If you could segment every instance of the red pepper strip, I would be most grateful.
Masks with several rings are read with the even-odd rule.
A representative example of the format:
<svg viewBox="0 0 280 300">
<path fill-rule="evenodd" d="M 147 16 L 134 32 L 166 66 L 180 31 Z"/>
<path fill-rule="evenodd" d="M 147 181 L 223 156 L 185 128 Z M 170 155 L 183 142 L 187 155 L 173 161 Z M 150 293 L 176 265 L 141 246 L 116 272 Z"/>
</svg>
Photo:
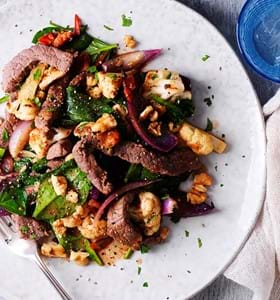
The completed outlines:
<svg viewBox="0 0 280 300">
<path fill-rule="evenodd" d="M 52 33 L 48 33 L 42 36 L 38 39 L 38 43 L 41 44 L 49 46 L 52 45 L 52 44 L 55 39 L 55 35 Z"/>
<path fill-rule="evenodd" d="M 75 13 L 74 24 L 74 34 L 76 35 L 80 35 L 81 27 L 81 21 L 80 17 L 76 14 Z"/>
</svg>

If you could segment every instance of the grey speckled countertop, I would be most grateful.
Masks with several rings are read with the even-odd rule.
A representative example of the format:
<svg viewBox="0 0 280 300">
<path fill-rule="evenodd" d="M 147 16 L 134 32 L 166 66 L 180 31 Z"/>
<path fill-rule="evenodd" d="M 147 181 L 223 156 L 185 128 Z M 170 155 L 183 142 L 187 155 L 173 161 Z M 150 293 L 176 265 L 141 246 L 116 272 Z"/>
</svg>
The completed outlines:
<svg viewBox="0 0 280 300">
<path fill-rule="evenodd" d="M 179 1 L 192 8 L 201 14 L 217 27 L 226 38 L 240 58 L 240 55 L 237 44 L 235 32 L 235 29 L 239 13 L 243 5 L 247 1 L 243 0 L 179 0 Z M 252 299 L 252 292 L 249 290 L 227 279 L 223 276 L 220 276 L 217 280 L 191 300 L 245 300 Z M 280 86 L 261 77 L 252 70 L 241 58 L 245 66 L 257 93 L 261 103 L 264 104 L 275 92 Z"/>
</svg>

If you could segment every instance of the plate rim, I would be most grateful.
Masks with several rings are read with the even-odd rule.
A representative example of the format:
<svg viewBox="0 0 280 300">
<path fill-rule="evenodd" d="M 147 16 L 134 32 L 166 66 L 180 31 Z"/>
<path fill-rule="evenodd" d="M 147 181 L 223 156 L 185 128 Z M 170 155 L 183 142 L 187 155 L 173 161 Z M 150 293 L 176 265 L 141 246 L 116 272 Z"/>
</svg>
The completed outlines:
<svg viewBox="0 0 280 300">
<path fill-rule="evenodd" d="M 259 132 L 261 145 L 264 147 L 261 150 L 260 154 L 262 158 L 262 184 L 260 188 L 261 192 L 260 199 L 256 208 L 255 213 L 252 217 L 251 223 L 242 239 L 238 240 L 238 244 L 235 248 L 227 263 L 218 269 L 215 276 L 210 279 L 205 281 L 200 287 L 193 289 L 189 295 L 186 295 L 184 299 L 188 299 L 196 295 L 201 291 L 207 287 L 219 277 L 231 264 L 240 252 L 251 234 L 254 228 L 262 209 L 265 197 L 266 187 L 266 140 L 265 123 L 261 105 L 258 96 L 250 78 L 248 72 L 243 64 L 241 59 L 227 40 L 220 30 L 205 17 L 201 14 L 192 8 L 187 5 L 182 3 L 177 0 L 163 0 L 168 1 L 173 4 L 171 5 L 176 5 L 180 6 L 182 10 L 187 10 L 207 24 L 215 34 L 219 35 L 221 39 L 228 47 L 231 52 L 235 57 L 237 59 L 242 70 L 245 74 L 247 78 L 248 83 L 253 92 L 254 96 L 254 101 L 260 117 L 260 125 L 261 131 Z M 2 4 L 0 0 L 0 11 L 4 10 L 8 7 L 13 4 L 11 0 L 4 0 Z"/>
</svg>

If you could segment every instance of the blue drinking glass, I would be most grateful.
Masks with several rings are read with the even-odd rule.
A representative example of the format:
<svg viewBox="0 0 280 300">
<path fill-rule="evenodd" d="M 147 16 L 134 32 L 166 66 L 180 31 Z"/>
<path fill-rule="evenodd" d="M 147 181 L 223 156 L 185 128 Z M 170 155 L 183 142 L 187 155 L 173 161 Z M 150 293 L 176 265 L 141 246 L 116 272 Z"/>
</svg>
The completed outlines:
<svg viewBox="0 0 280 300">
<path fill-rule="evenodd" d="M 280 0 L 248 0 L 243 7 L 240 14 L 237 26 L 237 37 L 239 48 L 245 59 L 257 72 L 266 78 L 276 82 L 280 83 Z"/>
</svg>

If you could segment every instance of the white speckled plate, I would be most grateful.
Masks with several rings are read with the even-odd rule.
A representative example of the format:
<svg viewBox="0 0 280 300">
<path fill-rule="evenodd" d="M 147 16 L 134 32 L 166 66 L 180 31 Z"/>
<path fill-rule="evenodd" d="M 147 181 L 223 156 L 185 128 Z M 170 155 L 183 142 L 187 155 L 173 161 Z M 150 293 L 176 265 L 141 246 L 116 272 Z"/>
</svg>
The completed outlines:
<svg viewBox="0 0 280 300">
<path fill-rule="evenodd" d="M 116 267 L 99 267 L 93 264 L 87 267 L 78 267 L 63 260 L 49 260 L 48 264 L 67 289 L 74 299 L 85 300 L 90 299 L 139 300 L 146 299 L 159 300 L 168 299 L 183 300 L 193 295 L 208 284 L 229 265 L 250 233 L 262 205 L 265 183 L 265 143 L 264 124 L 257 98 L 250 82 L 241 64 L 228 44 L 216 29 L 197 13 L 174 1 L 166 0 L 151 1 L 147 0 L 91 0 L 44 0 L 38 1 L 18 0 L 5 2 L 0 9 L 0 67 L 20 50 L 31 45 L 31 39 L 35 31 L 47 25 L 50 19 L 62 24 L 72 24 L 74 13 L 78 13 L 89 26 L 93 34 L 106 40 L 120 42 L 124 34 L 132 34 L 139 42 L 139 48 L 164 48 L 164 54 L 148 67 L 168 67 L 192 78 L 195 103 L 197 110 L 195 123 L 205 128 L 207 118 L 217 121 L 218 127 L 214 132 L 219 136 L 224 133 L 229 146 L 228 153 L 221 155 L 211 155 L 207 160 L 209 171 L 215 178 L 215 186 L 211 189 L 210 196 L 215 203 L 217 209 L 210 215 L 182 220 L 178 225 L 171 224 L 171 235 L 167 243 L 155 248 L 147 254 L 135 253 L 130 260 L 120 261 Z M 12 255 L 1 244 L 0 267 L 0 291 L 9 295 L 7 299 L 44 300 L 50 299 L 55 300 L 59 298 L 40 272 L 32 264 Z M 132 17 L 133 25 L 129 28 L 121 26 L 121 17 L 124 13 Z M 141 275 L 137 275 L 136 259 L 143 258 Z M 202 100 L 207 97 L 212 97 L 213 106 L 208 107 Z M 203 63 L 201 57 L 206 54 L 211 57 Z M 103 24 L 113 27 L 114 31 L 105 30 Z M 197 238 L 202 240 L 202 247 L 198 248 Z M 189 238 L 185 237 L 185 229 L 190 232 Z M 143 282 L 148 282 L 149 287 L 143 287 Z"/>
</svg>

